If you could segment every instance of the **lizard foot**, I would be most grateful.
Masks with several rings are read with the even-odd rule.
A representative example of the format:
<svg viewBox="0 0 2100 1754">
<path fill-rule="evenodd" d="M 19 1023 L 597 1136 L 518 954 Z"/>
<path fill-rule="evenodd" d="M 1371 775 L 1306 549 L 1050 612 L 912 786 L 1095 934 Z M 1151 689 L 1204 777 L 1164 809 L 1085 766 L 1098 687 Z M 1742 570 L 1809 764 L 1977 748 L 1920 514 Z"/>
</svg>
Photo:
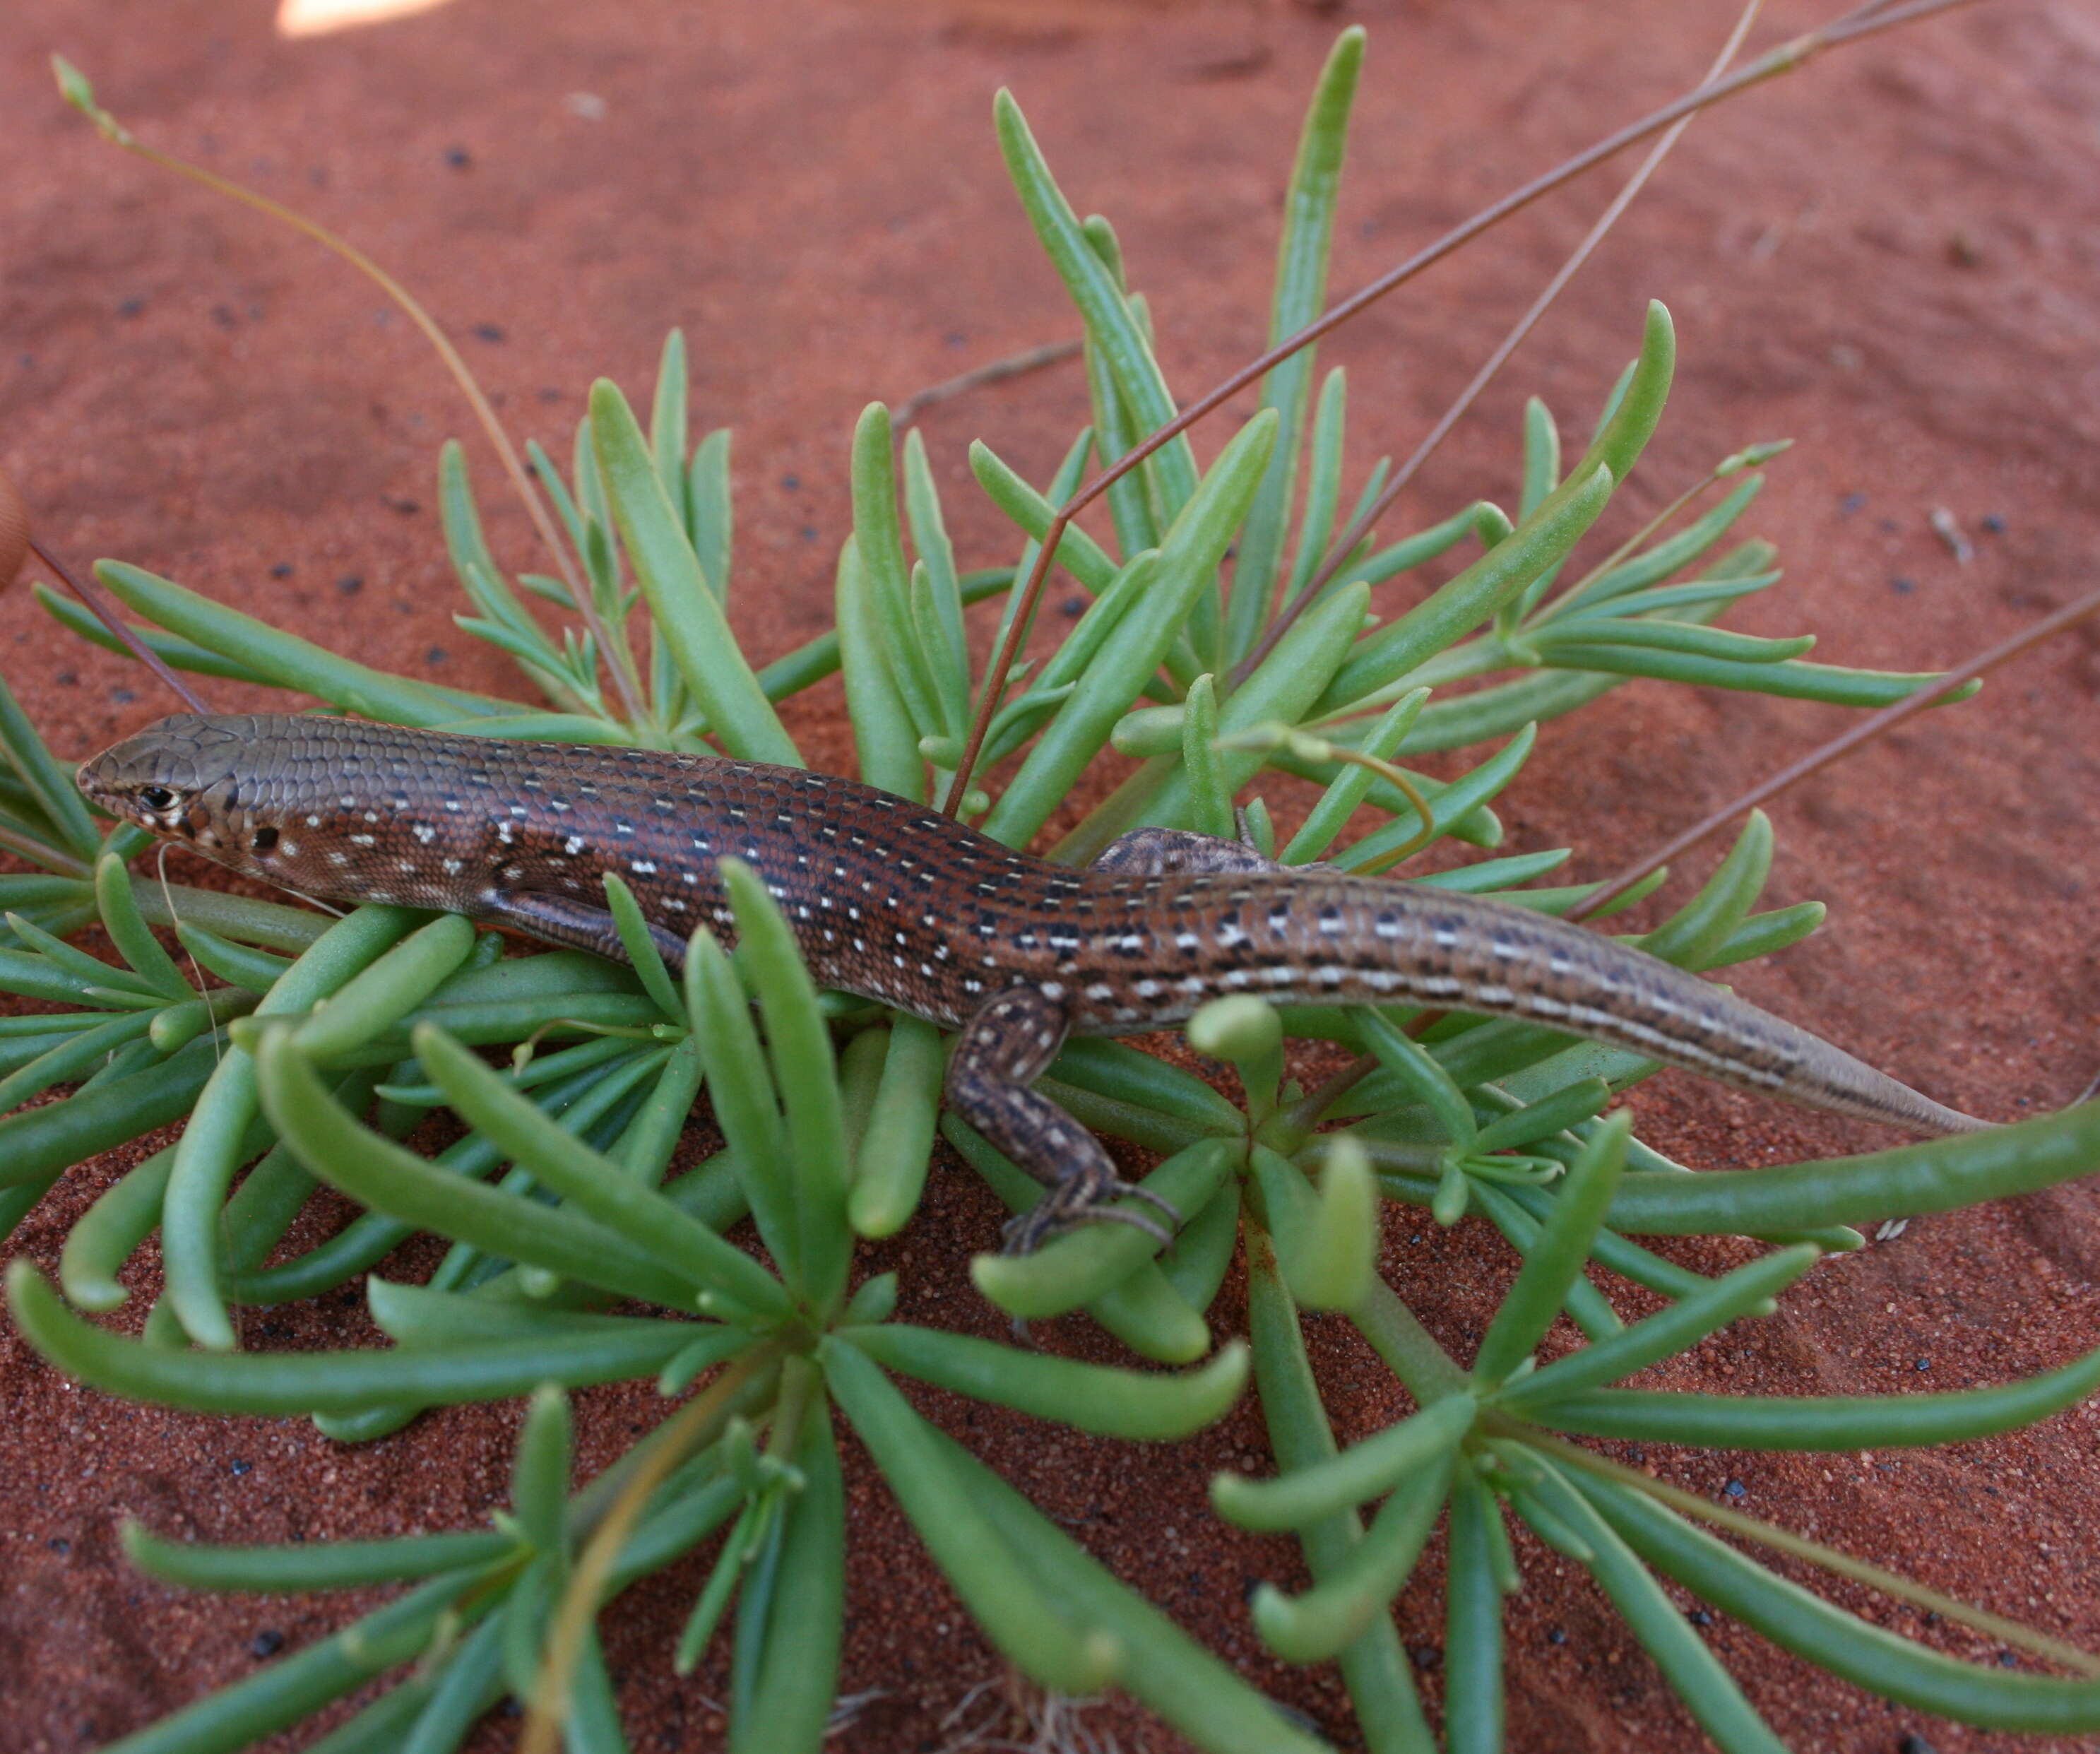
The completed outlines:
<svg viewBox="0 0 2100 1754">
<path fill-rule="evenodd" d="M 1180 1225 L 1180 1214 L 1172 1204 L 1149 1191 L 1113 1175 L 1086 1173 L 1069 1177 L 1058 1183 L 1034 1207 L 1009 1221 L 1003 1228 L 1003 1253 L 1027 1255 L 1053 1237 L 1092 1222 L 1107 1222 L 1127 1223 L 1167 1248 L 1173 1243 L 1173 1228 Z M 1147 1203 L 1166 1216 L 1165 1226 L 1147 1213 L 1110 1204 L 1126 1197 Z"/>
</svg>

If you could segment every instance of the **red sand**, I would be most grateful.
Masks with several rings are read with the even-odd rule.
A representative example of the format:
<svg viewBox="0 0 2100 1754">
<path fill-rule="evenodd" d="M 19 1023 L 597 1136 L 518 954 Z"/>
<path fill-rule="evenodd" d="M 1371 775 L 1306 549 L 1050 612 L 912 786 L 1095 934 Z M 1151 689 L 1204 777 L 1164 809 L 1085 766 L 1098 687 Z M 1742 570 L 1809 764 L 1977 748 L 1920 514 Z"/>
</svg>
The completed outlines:
<svg viewBox="0 0 2100 1754">
<path fill-rule="evenodd" d="M 1726 31 L 1727 6 L 1115 5 L 1096 0 L 581 8 L 474 1 L 296 46 L 268 35 L 268 7 L 172 0 L 152 8 L 17 0 L 0 63 L 1 462 L 33 505 L 42 537 L 67 554 L 129 559 L 329 639 L 365 660 L 479 687 L 513 685 L 493 652 L 458 633 L 432 501 L 436 444 L 467 422 L 430 357 L 370 289 L 303 242 L 99 145 L 58 105 L 43 64 L 56 47 L 86 67 L 116 112 L 149 138 L 258 184 L 341 228 L 412 283 L 450 328 L 516 429 L 565 444 L 582 391 L 604 372 L 644 395 L 664 330 L 685 325 L 697 422 L 734 424 L 739 495 L 737 618 L 750 650 L 768 656 L 822 627 L 845 494 L 850 424 L 924 384 L 1074 331 L 1019 219 L 989 128 L 990 92 L 1011 83 L 1082 210 L 1114 219 L 1163 335 L 1172 382 L 1191 394 L 1248 355 L 1264 332 L 1275 217 L 1299 117 L 1320 57 L 1343 22 L 1373 26 L 1334 285 L 1352 287 L 1474 206 L 1691 82 Z M 1535 390 L 1578 432 L 1660 295 L 1679 325 L 1683 364 L 1671 411 L 1613 531 L 1751 440 L 1798 440 L 1750 522 L 1782 546 L 1787 585 L 1739 623 L 1765 633 L 1816 629 L 1833 660 L 1922 669 L 1957 660 L 2090 587 L 2100 547 L 2100 30 L 2071 0 L 1998 4 L 1882 38 L 1696 125 L 1660 181 L 1412 496 L 1410 521 L 1483 493 L 1513 497 L 1514 417 Z M 1744 973 L 1749 993 L 1959 1107 L 2010 1119 L 2062 1104 L 2100 1059 L 2093 803 L 2100 628 L 2058 643 L 1780 801 L 1780 902 L 1820 896 L 1833 905 L 1813 944 Z M 11 1335 L 0 1339 L 0 1741 L 26 1752 L 88 1747 L 251 1672 L 264 1634 L 298 1646 L 340 1622 L 351 1604 L 193 1596 L 139 1579 L 114 1545 L 117 1521 L 209 1540 L 311 1539 L 454 1528 L 500 1500 L 515 1410 L 462 1410 L 366 1449 L 332 1447 L 302 1421 L 226 1423 L 119 1404 L 46 1371 Z M 1917 1226 L 1865 1257 L 1833 1262 L 1766 1323 L 1742 1325 L 1663 1378 L 1671 1386 L 1754 1391 L 1890 1391 L 2002 1381 L 2092 1344 L 2100 1316 L 2100 1209 L 2077 1186 Z M 2092 1647 L 2100 1640 L 2100 1409 L 1932 1455 L 1759 1459 L 1657 1451 L 1661 1473 Z M 928 1404 L 1124 1575 L 1350 1746 L 1332 1672 L 1290 1671 L 1259 1651 L 1241 1605 L 1253 1580 L 1299 1577 L 1286 1544 L 1226 1531 L 1204 1506 L 1207 1475 L 1263 1446 L 1252 1405 L 1189 1445 L 1136 1451 L 927 1397 Z M 1576 843 L 1604 873 L 1845 722 L 1837 709 L 1637 683 L 1551 728 L 1503 806 L 1511 850 Z M 1510 228 L 1360 322 L 1322 354 L 1353 369 L 1358 466 L 1406 449 L 1572 242 L 1604 197 L 1593 184 Z M 855 1751 L 935 1748 L 940 1720 L 998 1666 L 855 1450 L 845 1688 L 880 1694 L 832 1745 Z M 1511 1746 L 1530 1751 L 1693 1748 L 1702 1744 L 1664 1685 L 1584 1578 L 1524 1544 L 1529 1584 L 1511 1606 Z M 1726 1624 L 1707 1633 L 1790 1747 L 1893 1751 L 1908 1732 L 1944 1752 L 2042 1746 L 1895 1710 Z M 1083 418 L 1069 366 L 931 413 L 924 423 L 967 564 L 1000 559 L 1013 545 L 970 488 L 966 441 L 978 435 L 1039 476 Z M 73 757 L 166 709 L 131 668 L 55 634 L 19 591 L 0 607 L 0 665 L 62 754 Z M 639 1749 L 715 1747 L 719 1660 L 690 1686 L 668 1674 L 670 1643 L 699 1573 L 688 1561 L 611 1616 L 611 1652 Z M 1749 1164 L 1882 1142 L 1672 1075 L 1636 1096 L 1648 1135 L 1696 1164 Z M 870 1263 L 903 1272 L 907 1316 L 987 1332 L 999 1325 L 968 1288 L 990 1200 L 964 1174 L 939 1174 L 911 1233 Z M 1449 1235 L 1401 1213 L 1385 1261 L 1393 1282 L 1441 1337 L 1466 1348 L 1508 1258 L 1478 1226 Z M 1331 1321 L 1310 1325 L 1340 1419 L 1360 1432 L 1398 1398 Z M 373 1336 L 350 1294 L 249 1319 L 256 1344 L 335 1345 Z M 645 1388 L 587 1397 L 580 1443 L 595 1469 L 658 1414 Z M 19 1235 L 49 1267 L 65 1226 L 130 1157 L 84 1167 Z M 1398 1611 L 1435 1697 L 1434 1566 Z M 835 687 L 795 718 L 819 764 L 845 764 Z M 1128 1750 L 1183 1744 L 1125 1701 L 1093 1720 Z M 527 553 L 521 520 L 496 501 L 487 456 L 471 440 L 499 552 Z M 1958 519 L 1977 548 L 1967 566 L 1929 528 L 1935 506 Z M 1919 1631 L 1919 1616 L 1848 1590 L 1835 1593 L 1888 1624 Z M 1082 1321 L 1048 1343 L 1108 1356 Z M 1925 1635 L 1989 1661 L 1984 1641 L 1943 1628 Z M 1699 1266 L 1740 1258 L 1726 1244 L 1687 1248 Z"/>
</svg>

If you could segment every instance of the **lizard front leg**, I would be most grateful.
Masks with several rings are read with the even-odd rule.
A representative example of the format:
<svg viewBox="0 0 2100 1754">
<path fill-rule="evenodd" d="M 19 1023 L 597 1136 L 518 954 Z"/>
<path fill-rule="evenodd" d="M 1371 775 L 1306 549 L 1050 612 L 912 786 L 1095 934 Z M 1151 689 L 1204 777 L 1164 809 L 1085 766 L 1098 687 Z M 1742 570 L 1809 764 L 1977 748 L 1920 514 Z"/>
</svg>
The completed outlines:
<svg viewBox="0 0 2100 1754">
<path fill-rule="evenodd" d="M 474 917 L 514 929 L 545 942 L 577 948 L 618 962 L 631 961 L 610 909 L 581 899 L 545 891 L 496 890 L 484 895 L 472 910 Z M 687 947 L 686 940 L 665 927 L 650 921 L 647 930 L 670 971 L 675 975 L 682 971 Z"/>
<path fill-rule="evenodd" d="M 1030 1087 L 1053 1060 L 1069 1030 L 1069 1019 L 1062 1006 L 1037 987 L 1021 985 L 986 1002 L 966 1025 L 951 1059 L 945 1086 L 948 1102 L 964 1119 L 1049 1191 L 1032 1209 L 1009 1222 L 1004 1231 L 1006 1253 L 1025 1255 L 1054 1235 L 1084 1223 L 1105 1220 L 1127 1223 L 1167 1245 L 1172 1241 L 1171 1230 L 1148 1215 L 1110 1204 L 1127 1195 L 1149 1202 L 1176 1226 L 1180 1216 L 1167 1201 L 1123 1180 L 1097 1140 L 1071 1116 Z"/>
</svg>

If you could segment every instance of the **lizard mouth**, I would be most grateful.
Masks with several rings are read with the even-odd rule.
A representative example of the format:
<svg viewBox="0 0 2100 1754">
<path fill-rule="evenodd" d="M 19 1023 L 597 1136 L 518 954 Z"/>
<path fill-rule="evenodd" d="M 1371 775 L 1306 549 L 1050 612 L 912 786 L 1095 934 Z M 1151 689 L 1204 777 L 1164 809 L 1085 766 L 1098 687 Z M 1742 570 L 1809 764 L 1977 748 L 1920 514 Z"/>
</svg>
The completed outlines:
<svg viewBox="0 0 2100 1754">
<path fill-rule="evenodd" d="M 75 772 L 75 784 L 86 801 L 114 815 L 130 817 L 131 813 L 115 787 L 112 758 L 117 754 L 120 745 L 99 754 L 81 764 Z"/>
</svg>

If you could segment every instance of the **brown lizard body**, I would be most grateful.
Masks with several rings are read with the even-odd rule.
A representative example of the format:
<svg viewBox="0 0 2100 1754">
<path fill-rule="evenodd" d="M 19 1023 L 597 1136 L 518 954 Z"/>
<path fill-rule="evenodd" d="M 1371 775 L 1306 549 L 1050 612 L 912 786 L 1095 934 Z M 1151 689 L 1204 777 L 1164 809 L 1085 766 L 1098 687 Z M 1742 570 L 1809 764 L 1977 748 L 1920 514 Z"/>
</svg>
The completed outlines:
<svg viewBox="0 0 2100 1754">
<path fill-rule="evenodd" d="M 963 1030 L 946 1080 L 952 1106 L 1052 1191 L 1017 1233 L 1023 1246 L 1087 1216 L 1149 1222 L 1104 1204 L 1129 1191 L 1093 1138 L 1030 1087 L 1070 1033 L 1131 1034 L 1181 1023 L 1209 999 L 1246 992 L 1282 1003 L 1415 1005 L 1521 1018 L 1796 1102 L 1926 1133 L 1971 1131 L 1988 1124 L 1936 1103 L 1817 1037 L 1636 948 L 1507 903 L 1404 883 L 1277 867 L 1235 845 L 1172 830 L 1138 830 L 1081 871 L 1021 854 L 926 807 L 850 780 L 703 755 L 502 741 L 318 716 L 180 716 L 167 718 L 83 765 L 79 784 L 95 803 L 242 872 L 320 899 L 448 909 L 615 958 L 623 957 L 601 878 L 614 871 L 632 888 L 673 969 L 696 926 L 733 941 L 734 923 L 715 867 L 723 856 L 743 859 L 765 880 L 818 982 Z"/>
</svg>

